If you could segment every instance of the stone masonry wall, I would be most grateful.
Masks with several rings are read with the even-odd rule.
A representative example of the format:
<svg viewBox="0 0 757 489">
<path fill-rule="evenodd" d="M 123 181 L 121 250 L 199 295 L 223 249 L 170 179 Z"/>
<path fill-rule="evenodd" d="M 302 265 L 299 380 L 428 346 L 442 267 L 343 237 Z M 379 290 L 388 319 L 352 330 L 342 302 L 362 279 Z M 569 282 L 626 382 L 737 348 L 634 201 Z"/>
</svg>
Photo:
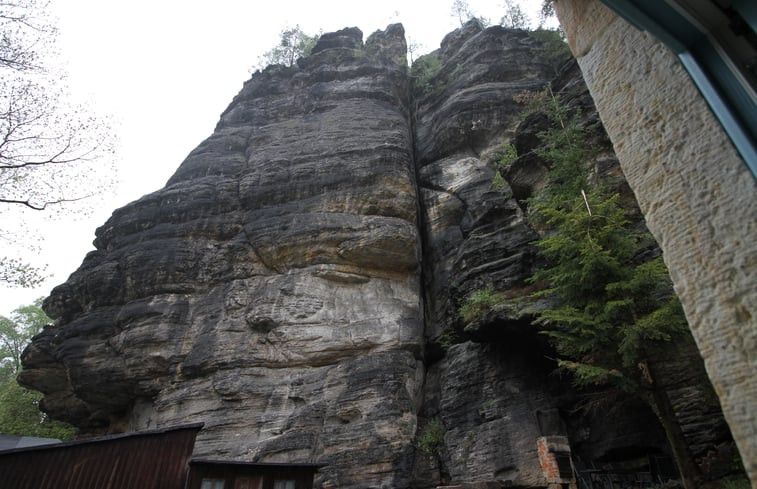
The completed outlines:
<svg viewBox="0 0 757 489">
<path fill-rule="evenodd" d="M 558 0 L 554 5 L 629 183 L 635 193 L 649 228 L 659 242 L 695 338 L 754 487 L 757 487 L 757 369 L 757 282 L 753 279 L 757 258 L 757 189 L 753 177 L 673 53 L 650 35 L 633 27 L 596 0 Z"/>
</svg>

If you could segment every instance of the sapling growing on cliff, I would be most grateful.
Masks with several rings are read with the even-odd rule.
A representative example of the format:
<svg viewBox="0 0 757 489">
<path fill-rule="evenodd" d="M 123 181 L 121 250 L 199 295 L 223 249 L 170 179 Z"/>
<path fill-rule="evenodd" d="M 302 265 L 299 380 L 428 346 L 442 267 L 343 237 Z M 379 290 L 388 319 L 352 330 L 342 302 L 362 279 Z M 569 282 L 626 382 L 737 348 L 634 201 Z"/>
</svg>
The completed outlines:
<svg viewBox="0 0 757 489">
<path fill-rule="evenodd" d="M 467 0 L 453 0 L 451 8 L 451 15 L 457 18 L 461 27 L 466 23 L 473 19 L 477 20 L 484 28 L 490 24 L 489 19 L 477 15 L 474 10 L 472 10 L 468 4 Z"/>
<path fill-rule="evenodd" d="M 275 46 L 260 57 L 256 66 L 254 66 L 252 72 L 256 69 L 263 69 L 270 65 L 275 65 L 292 66 L 300 58 L 309 55 L 316 43 L 320 35 L 311 35 L 304 33 L 298 24 L 292 28 L 284 28 L 280 33 L 279 44 Z"/>
<path fill-rule="evenodd" d="M 698 470 L 692 458 L 666 392 L 658 383 L 654 359 L 671 350 L 673 343 L 688 334 L 688 326 L 661 258 L 646 261 L 638 260 L 642 232 L 634 229 L 619 201 L 619 195 L 604 187 L 590 167 L 593 150 L 587 143 L 586 131 L 577 115 L 573 113 L 547 88 L 543 93 L 526 95 L 521 98 L 533 110 L 542 110 L 551 121 L 551 127 L 539 135 L 544 145 L 537 152 L 549 165 L 548 184 L 529 201 L 530 220 L 546 233 L 536 244 L 549 265 L 531 276 L 531 281 L 544 286 L 536 295 L 548 299 L 550 306 L 538 312 L 539 323 L 559 354 L 558 366 L 572 374 L 575 384 L 581 387 L 610 385 L 639 396 L 648 402 L 660 420 L 675 456 L 686 489 L 696 488 Z"/>
<path fill-rule="evenodd" d="M 472 17 L 471 11 L 467 1 L 465 0 L 454 0 L 451 7 L 451 15 L 457 18 L 461 26 L 468 20 Z"/>
<path fill-rule="evenodd" d="M 499 157 L 495 164 L 495 175 L 492 181 L 492 189 L 497 191 L 504 192 L 509 188 L 509 186 L 503 176 L 503 174 L 517 157 L 518 157 L 516 147 L 511 143 L 507 144 L 503 144 L 499 151 Z"/>
<path fill-rule="evenodd" d="M 427 455 L 428 459 L 437 466 L 441 483 L 449 479 L 449 475 L 445 469 L 444 464 L 444 459 L 445 447 L 444 438 L 446 430 L 444 425 L 440 419 L 436 418 L 431 418 L 417 434 L 415 444 L 420 451 Z"/>
<path fill-rule="evenodd" d="M 417 437 L 416 444 L 419 449 L 430 457 L 436 457 L 442 452 L 444 445 L 444 434 L 445 430 L 443 425 L 440 420 L 436 418 L 432 418 L 420 432 Z"/>
<path fill-rule="evenodd" d="M 502 294 L 496 293 L 492 287 L 487 287 L 482 289 L 478 289 L 472 292 L 468 295 L 460 302 L 459 313 L 463 321 L 467 323 L 478 319 L 482 319 L 491 309 L 503 299 Z"/>
</svg>

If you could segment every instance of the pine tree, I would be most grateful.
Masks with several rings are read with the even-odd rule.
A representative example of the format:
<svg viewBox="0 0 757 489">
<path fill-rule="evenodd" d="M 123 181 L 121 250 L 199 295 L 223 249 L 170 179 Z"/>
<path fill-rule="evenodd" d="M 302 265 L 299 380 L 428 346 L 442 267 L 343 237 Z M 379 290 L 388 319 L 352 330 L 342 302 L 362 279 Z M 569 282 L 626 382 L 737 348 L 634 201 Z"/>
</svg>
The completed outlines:
<svg viewBox="0 0 757 489">
<path fill-rule="evenodd" d="M 619 194 L 613 194 L 599 182 L 593 182 L 588 164 L 592 151 L 577 115 L 572 113 L 548 89 L 541 94 L 524 96 L 521 100 L 529 105 L 530 110 L 541 110 L 547 114 L 553 126 L 540 135 L 544 146 L 537 152 L 550 166 L 547 185 L 530 200 L 531 223 L 545 231 L 545 236 L 536 243 L 549 265 L 533 274 L 531 281 L 545 286 L 537 295 L 548 298 L 549 307 L 539 312 L 539 322 L 560 356 L 559 367 L 571 373 L 577 387 L 611 385 L 637 395 L 648 402 L 660 419 L 677 462 L 685 487 L 689 489 L 696 487 L 698 470 L 690 454 L 666 393 L 658 384 L 652 355 L 665 351 L 688 334 L 688 326 L 661 257 L 648 261 L 639 261 L 640 244 L 647 239 L 643 232 L 634 230 L 619 200 Z"/>
</svg>

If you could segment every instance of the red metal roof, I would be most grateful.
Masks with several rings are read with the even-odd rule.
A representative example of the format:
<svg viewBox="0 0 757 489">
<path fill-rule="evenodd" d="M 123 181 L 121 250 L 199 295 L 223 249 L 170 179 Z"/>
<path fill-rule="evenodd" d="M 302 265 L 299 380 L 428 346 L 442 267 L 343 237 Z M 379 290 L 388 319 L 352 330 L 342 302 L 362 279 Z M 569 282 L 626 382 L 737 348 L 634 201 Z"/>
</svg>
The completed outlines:
<svg viewBox="0 0 757 489">
<path fill-rule="evenodd" d="M 19 449 L 0 451 L 0 484 L 3 488 L 24 489 L 184 489 L 188 471 L 188 467 L 197 434 L 203 425 L 199 423 L 170 428 L 94 438 L 64 443 Z"/>
</svg>

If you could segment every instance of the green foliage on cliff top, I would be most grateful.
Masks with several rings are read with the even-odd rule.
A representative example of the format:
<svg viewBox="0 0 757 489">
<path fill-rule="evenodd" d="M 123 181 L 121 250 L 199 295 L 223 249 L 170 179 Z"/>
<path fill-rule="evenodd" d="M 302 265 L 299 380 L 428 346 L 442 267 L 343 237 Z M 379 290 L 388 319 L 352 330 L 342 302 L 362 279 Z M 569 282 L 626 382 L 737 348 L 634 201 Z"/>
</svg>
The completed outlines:
<svg viewBox="0 0 757 489">
<path fill-rule="evenodd" d="M 270 65 L 275 65 L 292 66 L 300 58 L 310 54 L 320 36 L 321 35 L 311 35 L 304 33 L 298 24 L 292 28 L 284 28 L 280 33 L 279 44 L 275 46 L 261 56 L 253 69 L 263 69 Z"/>
<path fill-rule="evenodd" d="M 417 59 L 411 66 L 410 74 L 413 81 L 413 90 L 418 94 L 423 94 L 428 92 L 432 89 L 431 80 L 442 70 L 442 64 L 441 60 L 436 52 L 432 52 Z"/>
<path fill-rule="evenodd" d="M 529 32 L 530 36 L 539 42 L 539 47 L 534 49 L 533 52 L 536 56 L 540 60 L 551 67 L 556 75 L 562 63 L 571 58 L 572 54 L 570 48 L 565 39 L 563 32 L 558 29 L 551 29 L 539 28 Z"/>
</svg>

